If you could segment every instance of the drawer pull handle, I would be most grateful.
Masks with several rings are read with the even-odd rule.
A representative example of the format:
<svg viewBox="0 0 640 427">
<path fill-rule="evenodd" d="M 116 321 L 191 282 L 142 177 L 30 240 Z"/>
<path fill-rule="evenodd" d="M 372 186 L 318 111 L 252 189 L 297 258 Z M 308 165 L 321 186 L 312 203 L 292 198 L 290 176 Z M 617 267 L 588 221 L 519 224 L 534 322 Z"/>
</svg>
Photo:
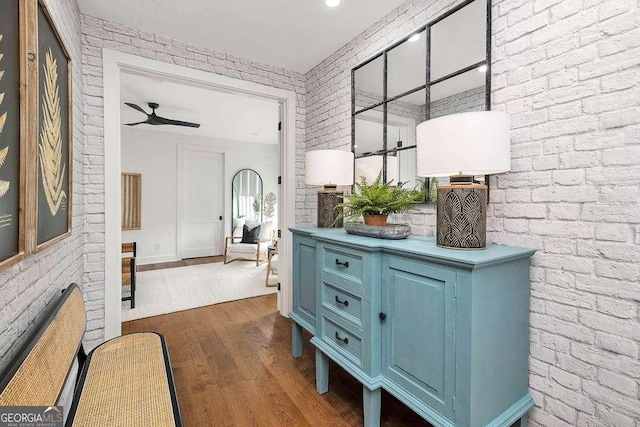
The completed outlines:
<svg viewBox="0 0 640 427">
<path fill-rule="evenodd" d="M 335 334 L 335 338 L 339 341 L 343 342 L 344 344 L 348 344 L 349 341 L 347 337 L 341 338 L 338 332 L 336 330 Z"/>
<path fill-rule="evenodd" d="M 336 259 L 335 261 L 336 265 L 342 266 L 346 268 L 350 267 L 349 266 L 349 262 L 348 261 L 346 262 L 340 262 L 339 259 Z"/>
<path fill-rule="evenodd" d="M 380 312 L 379 315 L 379 319 L 381 320 L 385 320 L 387 316 L 384 312 Z"/>
<path fill-rule="evenodd" d="M 335 302 L 344 305 L 346 307 L 348 307 L 349 303 L 348 300 L 341 301 L 337 295 L 335 297 Z"/>
</svg>

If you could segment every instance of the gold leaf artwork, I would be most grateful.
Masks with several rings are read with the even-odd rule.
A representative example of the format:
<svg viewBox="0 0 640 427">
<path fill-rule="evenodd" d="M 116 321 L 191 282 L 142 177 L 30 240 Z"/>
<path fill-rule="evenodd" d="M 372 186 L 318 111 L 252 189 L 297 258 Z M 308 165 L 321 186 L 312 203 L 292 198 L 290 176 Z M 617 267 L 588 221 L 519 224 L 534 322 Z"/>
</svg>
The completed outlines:
<svg viewBox="0 0 640 427">
<path fill-rule="evenodd" d="M 43 119 L 40 133 L 39 150 L 39 161 L 42 179 L 42 185 L 50 211 L 53 216 L 57 214 L 62 202 L 67 196 L 63 189 L 63 184 L 66 167 L 62 162 L 62 148 L 61 113 L 58 79 L 57 60 L 54 58 L 50 47 L 45 57 L 44 72 L 44 93 L 42 97 L 42 109 Z"/>
<path fill-rule="evenodd" d="M 0 180 L 0 199 L 8 193 L 10 186 L 10 182 L 8 181 Z M 0 149 L 0 168 L 2 167 L 8 156 L 9 146 Z M 0 137 L 3 132 L 7 117 L 7 112 L 3 113 L 5 114 L 0 115 Z M 0 93 L 0 108 L 4 99 L 4 93 Z M 4 71 L 0 69 L 0 79 L 1 81 L 4 74 Z M 3 58 L 3 55 L 4 54 L 0 53 L 0 62 Z M 0 35 L 0 43 L 2 40 L 4 35 Z"/>
</svg>

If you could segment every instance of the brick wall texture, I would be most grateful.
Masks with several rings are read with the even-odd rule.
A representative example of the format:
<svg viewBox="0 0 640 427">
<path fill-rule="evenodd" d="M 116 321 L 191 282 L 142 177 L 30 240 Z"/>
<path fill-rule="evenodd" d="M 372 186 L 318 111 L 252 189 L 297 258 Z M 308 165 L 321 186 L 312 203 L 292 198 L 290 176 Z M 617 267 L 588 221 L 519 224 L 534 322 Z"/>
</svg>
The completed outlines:
<svg viewBox="0 0 640 427">
<path fill-rule="evenodd" d="M 82 286 L 83 277 L 84 209 L 85 205 L 84 196 L 83 102 L 80 27 L 80 12 L 74 0 L 49 0 L 47 4 L 65 42 L 69 49 L 73 64 L 73 202 L 72 235 L 61 242 L 35 255 L 30 255 L 23 261 L 0 273 L 0 369 L 4 368 L 19 349 L 30 331 L 48 303 L 65 287 L 71 282 L 75 282 Z M 103 303 L 88 301 L 88 318 L 92 318 Z M 85 299 L 90 299 L 90 295 L 85 287 Z"/>
<path fill-rule="evenodd" d="M 494 109 L 509 111 L 512 119 L 512 172 L 491 178 L 491 203 L 489 209 L 489 241 L 535 248 L 531 277 L 531 315 L 530 390 L 536 405 L 530 416 L 530 426 L 589 426 L 640 427 L 639 383 L 640 379 L 639 340 L 640 336 L 640 3 L 636 0 L 493 0 L 492 99 Z M 306 76 L 306 149 L 350 148 L 350 69 L 460 2 L 413 0 L 404 4 L 312 69 Z M 432 207 L 408 216 L 418 234 L 433 234 L 435 217 Z M 307 225 L 315 222 L 315 188 L 307 189 Z"/>
<path fill-rule="evenodd" d="M 300 193 L 304 195 L 304 136 L 305 96 L 304 75 L 266 64 L 259 63 L 186 43 L 160 35 L 147 33 L 130 27 L 88 16 L 82 16 L 82 60 L 84 69 L 86 154 L 88 167 L 86 171 L 87 182 L 86 187 L 87 196 L 85 238 L 85 283 L 87 287 L 95 288 L 100 298 L 104 299 L 104 126 L 104 116 L 102 62 L 103 48 L 226 76 L 296 92 L 296 165 L 297 185 Z M 91 338 L 103 339 L 104 311 L 101 317 L 96 319 L 96 327 Z M 302 222 L 305 209 L 301 199 L 296 201 L 296 217 L 298 222 Z"/>
<path fill-rule="evenodd" d="M 639 381 L 640 365 L 640 0 L 493 0 L 493 109 L 509 111 L 512 118 L 512 172 L 493 177 L 489 213 L 489 238 L 492 242 L 531 247 L 538 250 L 531 263 L 531 308 L 530 392 L 537 403 L 528 420 L 532 426 L 640 427 Z M 457 4 L 454 0 L 409 0 L 303 75 L 91 17 L 81 16 L 73 0 L 51 0 L 53 14 L 70 46 L 75 63 L 74 96 L 74 236 L 0 274 L 0 354 L 4 365 L 24 332 L 58 290 L 71 281 L 82 282 L 89 309 L 88 342 L 99 342 L 103 337 L 104 311 L 104 170 L 102 48 L 107 48 L 297 92 L 296 148 L 297 176 L 296 219 L 299 224 L 315 223 L 316 189 L 304 186 L 304 150 L 327 148 L 350 149 L 350 69 Z M 426 205 L 407 217 L 418 234 L 434 234 L 434 207 Z"/>
</svg>

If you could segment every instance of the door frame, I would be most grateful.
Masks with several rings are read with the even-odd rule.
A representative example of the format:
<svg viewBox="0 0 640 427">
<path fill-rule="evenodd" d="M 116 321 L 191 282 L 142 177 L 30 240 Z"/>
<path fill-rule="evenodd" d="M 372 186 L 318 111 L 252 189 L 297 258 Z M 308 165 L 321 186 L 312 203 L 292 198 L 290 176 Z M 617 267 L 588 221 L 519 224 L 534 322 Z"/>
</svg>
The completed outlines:
<svg viewBox="0 0 640 427">
<path fill-rule="evenodd" d="M 280 144 L 280 163 L 283 182 L 281 189 L 283 195 L 280 199 L 283 214 L 279 220 L 279 227 L 282 231 L 279 246 L 281 254 L 281 289 L 278 295 L 278 311 L 286 317 L 292 308 L 292 235 L 287 229 L 295 225 L 295 151 L 296 129 L 296 96 L 295 92 L 237 79 L 115 51 L 110 49 L 103 49 L 104 128 L 105 182 L 105 239 L 104 248 L 105 270 L 105 340 L 121 335 L 121 196 L 121 159 L 120 76 L 122 72 L 147 76 L 186 85 L 233 93 L 239 93 L 264 99 L 276 100 L 282 104 L 284 112 L 283 121 L 283 144 Z"/>
<path fill-rule="evenodd" d="M 193 144 L 176 144 L 177 156 L 177 163 L 176 168 L 177 172 L 176 187 L 176 230 L 177 258 L 184 259 L 185 248 L 183 242 L 183 229 L 182 225 L 184 218 L 184 204 L 182 203 L 184 195 L 184 170 L 183 163 L 185 151 L 195 151 L 219 154 L 222 158 L 220 175 L 223 177 L 219 182 L 219 198 L 218 203 L 224 219 L 225 213 L 224 205 L 225 195 L 225 185 L 224 179 L 226 168 L 226 150 L 221 148 L 211 147 Z M 223 221 L 222 232 L 224 238 L 225 229 Z M 224 245 L 221 249 L 224 250 Z"/>
</svg>

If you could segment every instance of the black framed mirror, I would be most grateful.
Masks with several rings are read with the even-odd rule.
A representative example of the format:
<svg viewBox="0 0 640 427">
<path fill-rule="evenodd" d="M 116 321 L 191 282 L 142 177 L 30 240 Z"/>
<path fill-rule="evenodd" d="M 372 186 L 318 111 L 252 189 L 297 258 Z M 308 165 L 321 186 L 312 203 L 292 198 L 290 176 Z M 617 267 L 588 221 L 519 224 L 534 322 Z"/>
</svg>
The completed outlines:
<svg viewBox="0 0 640 427">
<path fill-rule="evenodd" d="M 243 219 L 246 221 L 252 221 L 261 223 L 263 219 L 263 182 L 261 176 L 255 170 L 249 169 L 242 169 L 235 174 L 232 181 L 232 231 L 238 219 Z"/>
<path fill-rule="evenodd" d="M 422 122 L 442 115 L 473 111 L 490 110 L 491 64 L 490 52 L 491 18 L 491 0 L 467 0 L 424 26 L 413 31 L 401 40 L 352 69 L 352 150 L 355 156 L 355 180 L 359 181 L 361 176 L 366 176 L 369 181 L 381 171 L 385 181 L 404 182 L 408 186 L 415 187 L 424 184 L 426 189 L 425 200 L 430 201 L 428 190 L 433 181 L 418 177 L 416 173 L 416 126 Z M 487 183 L 489 177 L 482 177 Z"/>
</svg>

